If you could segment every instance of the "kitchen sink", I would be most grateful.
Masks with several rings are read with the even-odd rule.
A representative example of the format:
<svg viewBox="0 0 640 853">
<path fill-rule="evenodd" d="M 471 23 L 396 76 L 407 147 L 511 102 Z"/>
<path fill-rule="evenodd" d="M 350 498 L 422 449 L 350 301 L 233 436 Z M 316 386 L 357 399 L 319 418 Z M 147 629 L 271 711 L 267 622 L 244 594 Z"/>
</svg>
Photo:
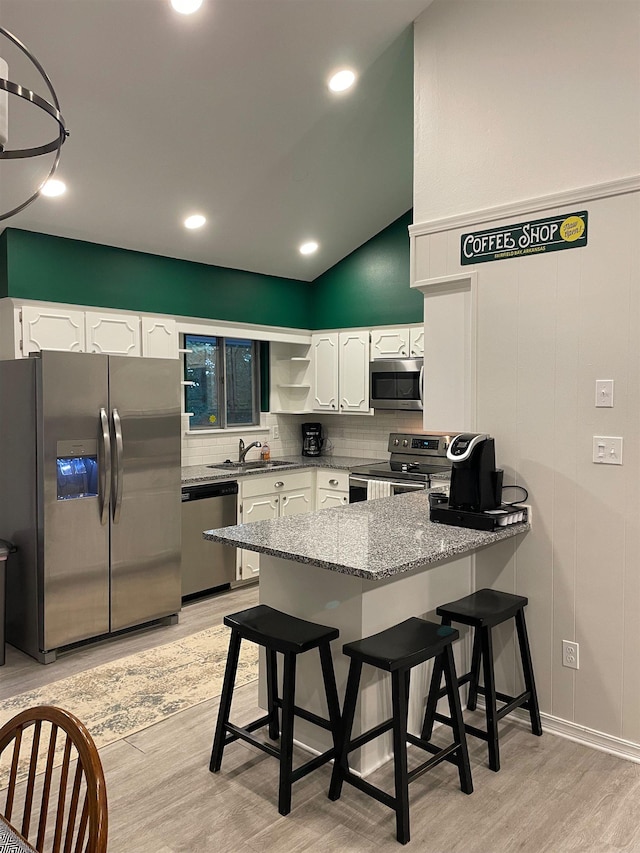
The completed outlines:
<svg viewBox="0 0 640 853">
<path fill-rule="evenodd" d="M 240 473 L 252 470 L 270 470 L 294 465 L 297 463 L 288 461 L 274 460 L 265 461 L 259 460 L 240 463 L 229 460 L 224 462 L 208 465 L 205 467 L 216 469 L 230 471 L 234 473 Z"/>
</svg>

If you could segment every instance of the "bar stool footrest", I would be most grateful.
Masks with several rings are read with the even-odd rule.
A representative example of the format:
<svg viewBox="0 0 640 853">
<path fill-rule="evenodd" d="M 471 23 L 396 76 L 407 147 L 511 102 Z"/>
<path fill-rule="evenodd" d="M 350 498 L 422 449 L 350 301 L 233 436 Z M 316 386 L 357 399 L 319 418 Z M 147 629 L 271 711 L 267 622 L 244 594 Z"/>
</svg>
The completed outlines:
<svg viewBox="0 0 640 853">
<path fill-rule="evenodd" d="M 251 733 L 251 725 L 246 727 L 240 727 L 228 722 L 225 728 L 230 734 L 225 739 L 225 746 L 235 740 L 240 739 L 249 743 L 268 754 L 276 758 L 280 758 L 280 749 L 258 738 Z M 259 729 L 259 726 L 254 727 Z M 263 722 L 263 725 L 267 724 Z"/>
</svg>

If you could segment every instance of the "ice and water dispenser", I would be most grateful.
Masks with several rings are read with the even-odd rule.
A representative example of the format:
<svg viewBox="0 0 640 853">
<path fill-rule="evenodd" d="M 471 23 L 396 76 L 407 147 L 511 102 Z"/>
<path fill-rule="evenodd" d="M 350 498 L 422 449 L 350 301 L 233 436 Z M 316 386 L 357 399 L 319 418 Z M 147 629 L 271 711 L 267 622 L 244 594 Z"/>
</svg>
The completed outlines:
<svg viewBox="0 0 640 853">
<path fill-rule="evenodd" d="M 81 441 L 57 441 L 57 500 L 66 500 L 89 497 L 96 497 L 98 493 L 98 471 L 97 440 Z"/>
</svg>

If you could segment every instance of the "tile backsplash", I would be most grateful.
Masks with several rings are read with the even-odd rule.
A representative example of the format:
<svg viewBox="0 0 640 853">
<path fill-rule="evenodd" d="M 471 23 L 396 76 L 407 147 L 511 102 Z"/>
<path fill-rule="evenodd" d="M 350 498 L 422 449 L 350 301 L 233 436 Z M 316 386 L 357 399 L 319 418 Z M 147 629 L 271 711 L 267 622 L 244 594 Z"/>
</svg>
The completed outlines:
<svg viewBox="0 0 640 853">
<path fill-rule="evenodd" d="M 301 453 L 301 424 L 309 421 L 322 423 L 326 444 L 322 455 L 388 459 L 387 445 L 389 433 L 395 431 L 422 432 L 422 413 L 416 412 L 407 413 L 394 411 L 377 413 L 373 416 L 343 415 L 294 415 L 263 413 L 260 427 L 214 433 L 188 433 L 188 416 L 183 416 L 182 466 L 206 464 L 238 458 L 239 438 L 243 439 L 246 446 L 253 441 L 268 442 L 273 457 L 296 455 Z M 259 449 L 254 448 L 247 454 L 247 460 L 259 459 Z M 279 430 L 279 438 L 273 438 L 274 426 Z"/>
</svg>

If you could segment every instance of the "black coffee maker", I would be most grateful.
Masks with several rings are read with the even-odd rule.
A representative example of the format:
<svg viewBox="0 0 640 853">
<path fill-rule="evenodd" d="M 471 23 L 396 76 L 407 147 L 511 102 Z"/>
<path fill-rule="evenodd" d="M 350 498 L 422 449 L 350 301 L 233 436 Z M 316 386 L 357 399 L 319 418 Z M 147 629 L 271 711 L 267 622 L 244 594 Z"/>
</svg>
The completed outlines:
<svg viewBox="0 0 640 853">
<path fill-rule="evenodd" d="M 302 423 L 302 455 L 312 457 L 320 456 L 324 442 L 322 434 L 322 427 L 321 423 Z"/>
<path fill-rule="evenodd" d="M 447 451 L 447 457 L 452 463 L 449 499 L 449 508 L 475 512 L 482 512 L 495 509 L 501 505 L 503 470 L 495 468 L 495 452 L 494 439 L 485 434 L 462 433 L 456 436 L 451 442 Z"/>
</svg>

